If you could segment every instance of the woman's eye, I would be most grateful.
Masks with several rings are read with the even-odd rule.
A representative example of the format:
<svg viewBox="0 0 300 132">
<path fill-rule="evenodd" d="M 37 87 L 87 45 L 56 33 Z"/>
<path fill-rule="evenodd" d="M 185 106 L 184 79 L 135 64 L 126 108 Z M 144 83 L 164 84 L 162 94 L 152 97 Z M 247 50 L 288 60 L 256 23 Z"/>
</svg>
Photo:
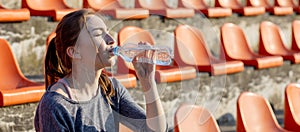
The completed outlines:
<svg viewBox="0 0 300 132">
<path fill-rule="evenodd" d="M 98 31 L 94 31 L 93 34 L 95 36 L 102 36 L 103 35 L 103 31 L 97 30 Z"/>
</svg>

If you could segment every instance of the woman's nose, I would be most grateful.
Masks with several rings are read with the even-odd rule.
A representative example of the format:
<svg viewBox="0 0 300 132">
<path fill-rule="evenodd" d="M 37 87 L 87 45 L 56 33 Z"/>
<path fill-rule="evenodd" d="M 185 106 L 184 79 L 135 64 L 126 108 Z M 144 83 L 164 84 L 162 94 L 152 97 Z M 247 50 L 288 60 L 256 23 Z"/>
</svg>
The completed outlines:
<svg viewBox="0 0 300 132">
<path fill-rule="evenodd" d="M 115 43 L 115 41 L 112 37 L 111 35 L 107 34 L 105 39 L 107 44 L 107 45 L 111 45 Z"/>
</svg>

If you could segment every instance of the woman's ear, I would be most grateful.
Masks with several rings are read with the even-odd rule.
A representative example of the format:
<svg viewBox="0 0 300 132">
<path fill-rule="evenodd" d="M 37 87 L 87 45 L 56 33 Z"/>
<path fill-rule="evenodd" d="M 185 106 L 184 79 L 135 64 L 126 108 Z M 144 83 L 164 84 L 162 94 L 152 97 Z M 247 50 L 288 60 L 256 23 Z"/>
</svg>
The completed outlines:
<svg viewBox="0 0 300 132">
<path fill-rule="evenodd" d="M 74 46 L 71 46 L 67 48 L 67 52 L 68 56 L 74 59 L 81 59 L 81 56 L 79 52 L 75 50 Z"/>
</svg>

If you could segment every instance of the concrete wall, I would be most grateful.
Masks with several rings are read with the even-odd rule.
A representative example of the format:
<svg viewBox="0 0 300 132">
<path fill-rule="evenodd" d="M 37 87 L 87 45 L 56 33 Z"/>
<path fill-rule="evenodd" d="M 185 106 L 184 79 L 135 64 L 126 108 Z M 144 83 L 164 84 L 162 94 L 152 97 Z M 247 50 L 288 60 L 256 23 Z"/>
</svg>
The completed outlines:
<svg viewBox="0 0 300 132">
<path fill-rule="evenodd" d="M 196 79 L 172 83 L 164 83 L 158 84 L 160 95 L 169 125 L 173 127 L 173 118 L 175 111 L 181 103 L 189 103 L 204 106 L 212 112 L 220 124 L 235 124 L 236 100 L 239 94 L 244 91 L 251 91 L 262 95 L 268 99 L 273 105 L 276 110 L 283 110 L 283 92 L 286 85 L 292 82 L 300 82 L 300 65 L 290 64 L 287 60 L 284 65 L 279 67 L 261 70 L 256 70 L 251 67 L 246 67 L 245 71 L 235 74 L 216 76 L 210 76 L 206 73 L 199 73 Z M 245 17 L 235 14 L 229 17 L 208 19 L 197 13 L 193 18 L 181 19 L 167 19 L 157 16 L 152 16 L 146 19 L 138 20 L 116 20 L 106 17 L 106 21 L 111 29 L 110 33 L 117 39 L 117 33 L 123 26 L 132 25 L 138 26 L 150 31 L 156 39 L 157 44 L 166 45 L 173 47 L 173 32 L 178 24 L 187 24 L 196 27 L 203 32 L 208 46 L 214 55 L 218 55 L 219 45 L 219 29 L 221 25 L 227 22 L 231 22 L 240 26 L 244 31 L 250 45 L 256 53 L 258 49 L 259 31 L 259 24 L 263 21 L 268 20 L 273 22 L 281 28 L 286 46 L 290 48 L 291 40 L 291 21 L 299 19 L 299 15 L 295 14 L 287 16 L 274 16 L 267 13 L 263 15 L 250 17 Z M 55 29 L 57 22 L 50 21 L 45 17 L 32 17 L 29 21 L 17 23 L 0 23 L 0 38 L 4 38 L 9 41 L 23 73 L 28 77 L 36 81 L 43 81 L 43 59 L 45 52 L 45 45 L 46 37 Z M 37 102 L 28 104 L 5 107 L 0 108 L 0 131 L 33 131 L 33 119 Z M 144 107 L 144 101 L 140 86 L 129 90 L 136 102 Z"/>
</svg>

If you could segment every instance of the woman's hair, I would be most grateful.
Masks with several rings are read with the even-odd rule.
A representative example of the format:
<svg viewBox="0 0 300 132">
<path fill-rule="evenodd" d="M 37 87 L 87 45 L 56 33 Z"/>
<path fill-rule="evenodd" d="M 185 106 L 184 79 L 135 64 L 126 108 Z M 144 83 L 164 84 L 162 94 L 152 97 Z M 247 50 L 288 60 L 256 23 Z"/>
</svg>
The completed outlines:
<svg viewBox="0 0 300 132">
<path fill-rule="evenodd" d="M 67 55 L 66 52 L 67 48 L 71 46 L 75 46 L 76 42 L 81 31 L 84 28 L 86 20 L 86 16 L 90 14 L 97 15 L 93 11 L 86 9 L 81 9 L 68 14 L 60 21 L 56 28 L 56 36 L 51 40 L 49 45 L 47 51 L 45 59 L 45 76 L 46 90 L 51 84 L 56 83 L 58 79 L 70 74 L 72 70 L 72 58 Z M 114 90 L 110 80 L 106 74 L 103 71 L 99 79 L 99 84 L 103 93 L 104 93 L 109 103 L 111 103 L 110 99 L 114 94 Z"/>
</svg>

